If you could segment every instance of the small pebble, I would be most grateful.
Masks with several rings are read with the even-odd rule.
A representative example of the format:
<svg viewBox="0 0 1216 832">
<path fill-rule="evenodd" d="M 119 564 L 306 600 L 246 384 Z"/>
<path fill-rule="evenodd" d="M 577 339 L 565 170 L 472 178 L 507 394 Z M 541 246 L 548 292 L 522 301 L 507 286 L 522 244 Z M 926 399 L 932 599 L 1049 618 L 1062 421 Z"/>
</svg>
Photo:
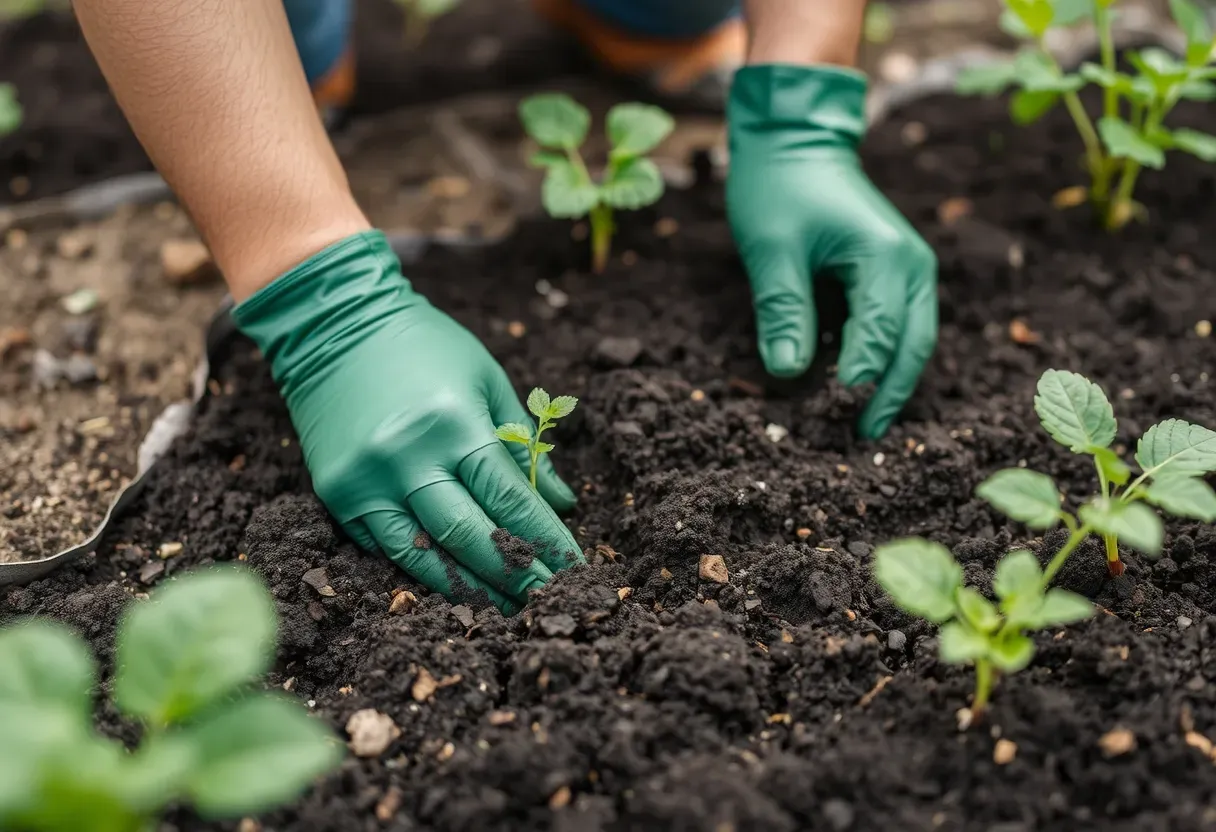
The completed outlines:
<svg viewBox="0 0 1216 832">
<path fill-rule="evenodd" d="M 1186 616 L 1180 616 L 1176 619 L 1176 623 L 1179 628 L 1180 629 L 1184 630 L 1190 627 L 1193 623 L 1192 619 Z"/>
<path fill-rule="evenodd" d="M 765 428 L 765 433 L 770 442 L 778 443 L 788 436 L 789 432 L 787 428 L 774 423 L 769 423 Z"/>
<path fill-rule="evenodd" d="M 823 815 L 828 824 L 834 832 L 845 832 L 854 826 L 855 812 L 851 804 L 841 799 L 834 798 L 824 801 L 822 808 Z"/>
<path fill-rule="evenodd" d="M 905 649 L 907 642 L 907 636 L 901 631 L 897 630 L 893 630 L 888 633 L 888 648 L 895 652 L 901 652 Z"/>
<path fill-rule="evenodd" d="M 70 315 L 81 315 L 90 311 L 98 305 L 99 295 L 95 290 L 88 288 L 82 288 L 68 295 L 62 299 L 61 304 Z"/>
<path fill-rule="evenodd" d="M 998 765 L 1006 765 L 1010 763 L 1015 759 L 1017 752 L 1017 744 L 1007 739 L 999 739 L 995 745 L 993 755 L 994 762 Z"/>
<path fill-rule="evenodd" d="M 1136 746 L 1136 739 L 1134 734 L 1131 730 L 1121 727 L 1116 727 L 1102 736 L 1098 743 L 1104 755 L 1109 758 L 1124 755 L 1134 750 Z"/>
<path fill-rule="evenodd" d="M 507 326 L 507 331 L 510 336 L 514 338 L 522 338 L 526 333 L 526 327 L 521 321 L 510 321 Z"/>
<path fill-rule="evenodd" d="M 876 466 L 882 466 L 885 461 L 885 455 L 883 452 L 879 452 L 874 455 L 873 460 L 873 464 Z"/>
<path fill-rule="evenodd" d="M 1199 338 L 1206 338 L 1210 336 L 1212 332 L 1212 325 L 1210 321 L 1206 320 L 1200 320 L 1195 325 L 1195 331 Z"/>
</svg>

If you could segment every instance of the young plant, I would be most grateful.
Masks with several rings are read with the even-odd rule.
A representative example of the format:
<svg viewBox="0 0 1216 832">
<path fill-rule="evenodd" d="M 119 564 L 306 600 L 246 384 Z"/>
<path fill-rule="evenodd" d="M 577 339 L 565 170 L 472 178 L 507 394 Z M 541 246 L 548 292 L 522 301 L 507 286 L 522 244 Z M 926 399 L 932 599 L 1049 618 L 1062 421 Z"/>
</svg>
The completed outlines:
<svg viewBox="0 0 1216 832">
<path fill-rule="evenodd" d="M 16 97 L 16 89 L 10 84 L 0 83 L 0 138 L 13 132 L 21 125 L 23 114 L 21 106 Z"/>
<path fill-rule="evenodd" d="M 85 644 L 64 626 L 34 619 L 0 631 L 0 828 L 33 832 L 153 832 L 167 806 L 185 802 L 208 818 L 237 817 L 266 810 L 296 798 L 313 779 L 336 766 L 343 754 L 342 745 L 296 701 L 257 690 L 254 684 L 267 670 L 274 652 L 276 623 L 272 597 L 252 574 L 232 568 L 190 575 L 130 608 L 119 624 L 112 694 L 118 711 L 142 724 L 141 743 L 132 751 L 93 730 L 92 699 L 97 687 L 96 665 Z"/>
<path fill-rule="evenodd" d="M 1134 458 L 1142 471 L 1133 480 L 1131 469 L 1111 447 L 1118 429 L 1111 404 L 1099 386 L 1079 374 L 1048 369 L 1039 380 L 1034 405 L 1043 427 L 1052 438 L 1075 453 L 1092 458 L 1098 480 L 1098 493 L 1079 507 L 1075 516 L 1061 506 L 1058 487 L 1048 475 L 1022 468 L 1000 470 L 980 484 L 975 493 L 1003 514 L 1036 530 L 1048 530 L 1062 521 L 1072 533 L 1046 569 L 1044 580 L 1049 583 L 1070 555 L 1090 533 L 1100 534 L 1104 540 L 1109 572 L 1115 577 L 1125 570 L 1117 549 L 1120 541 L 1151 556 L 1159 554 L 1163 540 L 1163 523 L 1150 504 L 1174 516 L 1216 522 L 1216 493 L 1201 477 L 1216 470 L 1216 432 L 1172 418 L 1149 428 L 1139 440 Z"/>
<path fill-rule="evenodd" d="M 963 569 L 944 546 L 919 538 L 908 538 L 879 546 L 874 553 L 874 575 L 881 586 L 902 609 L 941 626 L 939 634 L 939 654 L 942 661 L 954 664 L 975 664 L 976 684 L 971 710 L 973 721 L 981 717 L 989 700 L 997 673 L 1015 673 L 1027 667 L 1035 652 L 1034 642 L 1025 632 L 1074 623 L 1092 616 L 1094 606 L 1082 596 L 1057 588 L 1047 589 L 1047 580 L 1035 556 L 1025 549 L 1008 553 L 997 565 L 992 586 L 998 604 L 963 583 Z"/>
<path fill-rule="evenodd" d="M 547 168 L 542 190 L 542 201 L 548 213 L 555 218 L 578 218 L 589 216 L 591 231 L 592 261 L 594 273 L 602 273 L 607 263 L 614 228 L 614 209 L 633 210 L 655 203 L 663 195 L 664 183 L 658 167 L 645 155 L 661 143 L 675 127 L 673 118 L 659 107 L 637 103 L 617 104 L 607 114 L 606 131 L 611 146 L 607 168 L 600 183 L 594 181 L 579 151 L 587 136 L 591 120 L 590 112 L 567 95 L 555 93 L 533 95 L 522 102 L 519 111 L 525 130 L 543 149 L 532 157 L 532 164 Z"/>
<path fill-rule="evenodd" d="M 416 47 L 422 43 L 428 32 L 432 21 L 452 11 L 460 4 L 461 0 L 394 0 L 404 13 L 405 23 L 405 41 L 411 47 Z"/>
<path fill-rule="evenodd" d="M 1062 101 L 1078 130 L 1085 148 L 1085 163 L 1090 175 L 1089 198 L 1098 218 L 1110 230 L 1118 229 L 1134 217 L 1146 217 L 1146 210 L 1132 198 L 1142 168 L 1163 168 L 1166 150 L 1181 150 L 1209 162 L 1216 161 L 1216 136 L 1185 128 L 1170 130 L 1163 122 L 1180 100 L 1216 101 L 1216 70 L 1211 65 L 1216 38 L 1202 10 L 1188 0 L 1170 0 L 1172 14 L 1187 40 L 1186 58 L 1181 60 L 1158 48 L 1146 48 L 1125 53 L 1136 74 L 1119 72 L 1112 31 L 1116 0 L 1004 0 L 1003 29 L 1029 42 L 1012 62 L 974 67 L 960 75 L 957 88 L 960 93 L 994 95 L 1015 86 L 1010 115 L 1017 124 L 1033 123 Z M 1044 44 L 1051 28 L 1070 25 L 1091 18 L 1100 39 L 1100 63 L 1084 63 L 1076 73 L 1065 73 Z M 1103 89 L 1102 114 L 1095 123 L 1077 94 L 1090 81 Z"/>
<path fill-rule="evenodd" d="M 572 396 L 559 396 L 550 400 L 549 394 L 542 388 L 534 388 L 529 395 L 527 401 L 528 410 L 537 418 L 537 425 L 534 433 L 531 425 L 519 423 L 507 423 L 498 427 L 495 432 L 497 437 L 504 442 L 521 444 L 527 447 L 530 460 L 530 482 L 533 489 L 537 488 L 537 466 L 540 455 L 551 452 L 556 446 L 540 440 L 541 435 L 547 430 L 555 426 L 557 420 L 570 414 L 577 407 L 578 399 Z"/>
</svg>

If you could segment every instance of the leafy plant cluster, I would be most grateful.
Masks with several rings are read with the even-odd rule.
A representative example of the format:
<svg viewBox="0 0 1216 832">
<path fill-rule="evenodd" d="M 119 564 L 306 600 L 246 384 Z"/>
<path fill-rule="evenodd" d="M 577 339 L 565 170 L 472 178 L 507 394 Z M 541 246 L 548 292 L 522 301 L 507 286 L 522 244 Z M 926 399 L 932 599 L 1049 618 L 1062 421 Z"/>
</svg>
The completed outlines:
<svg viewBox="0 0 1216 832">
<path fill-rule="evenodd" d="M 1089 199 L 1103 225 L 1114 231 L 1134 217 L 1146 217 L 1146 210 L 1132 199 L 1142 168 L 1161 169 L 1165 164 L 1167 151 L 1180 150 L 1209 162 L 1216 161 L 1216 136 L 1185 128 L 1171 130 L 1163 123 L 1180 100 L 1216 101 L 1216 68 L 1210 66 L 1216 38 L 1202 10 L 1189 0 L 1169 0 L 1173 17 L 1187 39 L 1187 51 L 1182 60 L 1155 46 L 1123 53 L 1135 74 L 1121 72 L 1111 30 L 1118 0 L 1004 0 L 1003 29 L 1028 42 L 1012 62 L 975 67 L 959 76 L 959 93 L 994 95 L 1014 86 L 1010 115 L 1017 124 L 1032 123 L 1062 102 L 1079 131 L 1085 147 L 1085 163 L 1090 176 Z M 1045 39 L 1052 28 L 1072 25 L 1086 19 L 1092 20 L 1100 41 L 1100 63 L 1085 62 L 1077 72 L 1065 72 L 1047 49 Z M 1102 113 L 1095 123 L 1077 93 L 1090 82 L 1103 89 Z"/>
<path fill-rule="evenodd" d="M 572 396 L 559 396 L 551 399 L 548 393 L 542 388 L 533 388 L 527 399 L 528 410 L 538 419 L 535 431 L 531 425 L 520 423 L 507 423 L 498 427 L 495 432 L 497 437 L 504 442 L 520 444 L 527 447 L 530 457 L 530 482 L 533 489 L 537 488 L 537 466 L 540 455 L 551 452 L 556 446 L 540 440 L 541 435 L 547 430 L 555 426 L 557 420 L 571 414 L 577 405 L 578 399 Z"/>
<path fill-rule="evenodd" d="M 0 829 L 23 832 L 150 832 L 167 805 L 187 801 L 204 817 L 231 817 L 260 812 L 295 798 L 314 778 L 335 766 L 344 752 L 332 733 L 294 701 L 253 689 L 251 684 L 267 671 L 275 644 L 276 621 L 272 599 L 255 576 L 232 568 L 191 575 L 158 592 L 153 600 L 132 605 L 118 628 L 112 696 L 118 711 L 142 724 L 142 740 L 134 751 L 98 734 L 93 726 L 91 697 L 97 684 L 97 667 L 84 642 L 61 625 L 33 620 L 0 630 Z"/>
<path fill-rule="evenodd" d="M 552 217 L 577 219 L 588 215 L 590 221 L 593 271 L 601 274 L 607 263 L 615 227 L 613 210 L 634 210 L 655 203 L 663 195 L 664 183 L 657 165 L 645 156 L 665 139 L 675 127 L 673 118 L 659 107 L 638 103 L 623 103 L 615 106 L 607 113 L 606 130 L 610 145 L 609 160 L 600 182 L 593 179 L 579 150 L 588 134 L 592 117 L 587 109 L 566 94 L 546 93 L 529 97 L 520 104 L 519 113 L 526 132 L 543 148 L 531 158 L 533 164 L 547 169 L 541 197 L 545 208 Z"/>
<path fill-rule="evenodd" d="M 1061 445 L 1092 460 L 1098 481 L 1098 491 L 1073 513 L 1063 507 L 1059 488 L 1049 475 L 1023 468 L 1001 469 L 977 486 L 976 494 L 1008 517 L 1041 532 L 1063 523 L 1071 534 L 1043 570 L 1034 554 L 1024 550 L 1009 553 L 997 566 L 993 586 L 997 605 L 962 583 L 963 570 L 944 546 L 914 537 L 879 546 L 875 553 L 875 577 L 900 608 L 941 626 L 940 657 L 948 663 L 975 663 L 977 682 L 972 714 L 983 713 L 996 672 L 1013 673 L 1025 667 L 1034 655 L 1034 644 L 1025 632 L 1076 622 L 1090 616 L 1093 607 L 1084 598 L 1049 586 L 1069 557 L 1091 533 L 1103 537 L 1109 572 L 1115 577 L 1125 571 L 1117 549 L 1121 541 L 1151 556 L 1159 554 L 1163 543 L 1163 523 L 1151 505 L 1172 515 L 1210 523 L 1216 520 L 1216 492 L 1202 477 L 1216 470 L 1216 432 L 1173 418 L 1150 427 L 1138 441 L 1135 460 L 1141 472 L 1133 478 L 1131 467 L 1111 448 L 1118 429 L 1111 404 L 1100 387 L 1077 373 L 1048 369 L 1039 380 L 1034 405 L 1044 430 Z"/>
</svg>

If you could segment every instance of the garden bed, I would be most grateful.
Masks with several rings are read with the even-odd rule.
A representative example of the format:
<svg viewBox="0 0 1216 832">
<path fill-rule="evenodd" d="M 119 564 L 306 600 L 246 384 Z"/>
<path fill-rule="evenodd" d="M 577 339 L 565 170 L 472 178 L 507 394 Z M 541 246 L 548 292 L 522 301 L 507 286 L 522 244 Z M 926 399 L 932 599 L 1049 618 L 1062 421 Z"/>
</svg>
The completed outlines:
<svg viewBox="0 0 1216 832">
<path fill-rule="evenodd" d="M 1169 523 L 1165 556 L 1154 564 L 1127 553 L 1128 574 L 1112 583 L 1094 540 L 1073 557 L 1059 583 L 1092 598 L 1111 614 L 1037 638 L 1039 652 L 1029 670 L 1002 681 L 985 724 L 960 733 L 955 719 L 973 684 L 968 671 L 938 663 L 931 630 L 895 609 L 869 577 L 872 546 L 914 533 L 948 543 L 980 587 L 1005 550 L 1029 544 L 1046 559 L 1061 540 L 1034 541 L 971 494 L 991 471 L 1022 463 L 1053 475 L 1074 498 L 1089 494 L 1093 474 L 1040 431 L 1030 403 L 1036 379 L 1047 366 L 1079 370 L 1100 383 L 1114 399 L 1122 443 L 1165 416 L 1216 426 L 1213 344 L 1201 322 L 1216 318 L 1213 171 L 1186 157 L 1144 180 L 1139 196 L 1154 213 L 1152 223 L 1111 239 L 1092 230 L 1082 209 L 1056 211 L 1051 194 L 1078 182 L 1078 146 L 1062 113 L 1026 131 L 1009 128 L 1003 103 L 937 98 L 910 105 L 872 133 L 866 167 L 937 249 L 941 264 L 941 345 L 901 423 L 880 443 L 858 442 L 851 429 L 862 399 L 828 381 L 841 299 L 824 283 L 822 308 L 838 310 L 813 373 L 793 384 L 766 379 L 755 356 L 749 294 L 725 224 L 720 186 L 706 183 L 623 220 L 615 260 L 603 277 L 587 275 L 586 243 L 571 241 L 569 224 L 534 220 L 493 250 L 434 250 L 406 271 L 420 290 L 482 337 L 518 386 L 581 396 L 580 408 L 556 430 L 555 463 L 582 498 L 570 520 L 593 565 L 563 574 L 514 619 L 429 597 L 384 559 L 363 553 L 340 535 L 312 494 L 286 411 L 249 342 L 235 342 L 191 433 L 177 442 L 139 502 L 98 551 L 47 580 L 0 593 L 0 619 L 37 612 L 72 622 L 108 660 L 116 616 L 134 595 L 206 562 L 241 560 L 269 581 L 282 614 L 277 684 L 303 697 L 339 730 L 356 710 L 372 707 L 394 718 L 403 735 L 378 759 L 351 758 L 297 805 L 263 819 L 269 830 L 660 830 L 931 829 L 1202 829 L 1215 823 L 1216 768 L 1200 740 L 1216 737 L 1214 609 L 1216 534 L 1192 524 Z M 724 557 L 728 583 L 698 577 L 703 554 Z M 394 590 L 405 588 L 420 597 L 415 607 L 389 612 Z M 334 595 L 320 595 L 302 576 L 320 567 Z M 127 738 L 136 733 L 108 712 L 103 727 Z M 183 543 L 180 555 L 159 559 L 162 543 Z M 178 829 L 211 828 L 179 816 Z M 427 696 L 424 671 L 441 685 Z"/>
</svg>

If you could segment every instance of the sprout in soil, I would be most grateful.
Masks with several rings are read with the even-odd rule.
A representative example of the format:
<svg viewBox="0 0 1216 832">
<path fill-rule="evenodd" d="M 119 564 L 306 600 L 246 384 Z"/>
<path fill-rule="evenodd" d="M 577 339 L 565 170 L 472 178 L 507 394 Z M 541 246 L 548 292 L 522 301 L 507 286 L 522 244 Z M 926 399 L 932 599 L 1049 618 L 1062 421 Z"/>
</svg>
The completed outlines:
<svg viewBox="0 0 1216 832">
<path fill-rule="evenodd" d="M 1072 534 L 1045 570 L 1045 582 L 1050 582 L 1070 555 L 1091 532 L 1103 535 L 1110 575 L 1117 576 L 1125 571 L 1117 549 L 1120 541 L 1151 556 L 1159 555 L 1163 540 L 1163 522 L 1146 502 L 1174 516 L 1216 522 L 1216 493 L 1201 477 L 1216 470 L 1216 432 L 1172 418 L 1150 427 L 1139 440 L 1134 457 L 1142 472 L 1132 480 L 1131 469 L 1111 447 L 1118 429 L 1111 404 L 1100 387 L 1079 374 L 1048 369 L 1039 380 L 1033 405 L 1046 432 L 1074 453 L 1092 457 L 1098 480 L 1099 491 L 1079 508 L 1075 517 L 1061 506 L 1058 487 L 1048 475 L 1023 468 L 1002 469 L 980 484 L 975 493 L 1008 517 L 1036 530 L 1048 530 L 1063 521 Z"/>
<path fill-rule="evenodd" d="M 542 388 L 534 388 L 528 396 L 527 407 L 537 420 L 537 425 L 534 433 L 531 425 L 519 423 L 507 423 L 498 427 L 495 432 L 497 437 L 502 441 L 520 444 L 527 447 L 530 455 L 530 482 L 533 489 L 537 488 L 537 466 L 540 455 L 551 452 L 555 446 L 540 440 L 541 435 L 547 430 L 555 426 L 557 420 L 570 414 L 577 406 L 578 398 L 570 396 L 559 396 L 550 400 L 549 394 Z"/>
<path fill-rule="evenodd" d="M 1132 199 L 1141 169 L 1164 167 L 1166 150 L 1181 150 L 1209 162 L 1216 161 L 1216 136 L 1185 128 L 1170 130 L 1163 123 L 1179 100 L 1216 101 L 1216 68 L 1210 66 L 1216 39 L 1203 11 L 1189 0 L 1170 0 L 1173 17 L 1187 40 L 1185 60 L 1154 46 L 1124 53 L 1135 72 L 1130 75 L 1119 71 L 1111 27 L 1117 0 L 1006 0 L 1002 26 L 1007 32 L 1030 42 L 1012 62 L 974 67 L 959 76 L 959 93 L 994 95 L 1015 86 L 1010 115 L 1017 124 L 1031 124 L 1062 101 L 1078 130 L 1085 146 L 1085 163 L 1090 176 L 1089 198 L 1099 220 L 1110 230 L 1118 229 L 1134 217 L 1146 217 L 1146 210 Z M 1084 63 L 1076 73 L 1065 73 L 1045 45 L 1050 28 L 1075 24 L 1084 19 L 1092 20 L 1100 40 L 1100 63 Z M 1095 125 L 1077 93 L 1090 81 L 1103 89 L 1102 113 Z"/>
<path fill-rule="evenodd" d="M 607 114 L 606 129 L 610 145 L 609 161 L 601 182 L 594 182 L 579 151 L 587 136 L 591 120 L 589 111 L 565 94 L 547 93 L 530 96 L 521 103 L 519 112 L 526 131 L 543 149 L 532 157 L 532 163 L 547 169 L 542 191 L 542 201 L 548 213 L 555 218 L 590 217 L 593 271 L 602 274 L 608 259 L 614 227 L 613 209 L 634 210 L 654 203 L 662 196 L 664 185 L 658 166 L 644 155 L 661 143 L 674 128 L 674 119 L 659 107 L 637 103 L 617 104 Z"/>
<path fill-rule="evenodd" d="M 452 11 L 460 4 L 461 0 L 393 0 L 402 9 L 405 21 L 405 42 L 411 47 L 416 47 L 422 43 L 428 33 L 431 23 L 436 19 Z"/>
<path fill-rule="evenodd" d="M 0 138 L 13 132 L 21 125 L 23 113 L 19 102 L 16 97 L 16 89 L 10 84 L 0 83 Z"/>
<path fill-rule="evenodd" d="M 203 817 L 236 817 L 261 812 L 295 799 L 316 777 L 335 767 L 344 753 L 335 738 L 297 702 L 260 691 L 254 684 L 268 669 L 274 653 L 276 624 L 272 597 L 252 574 L 234 569 L 219 569 L 183 578 L 128 610 L 118 628 L 112 696 L 118 711 L 142 724 L 141 744 L 132 751 L 93 728 L 92 700 L 98 684 L 95 662 L 81 639 L 61 625 L 34 619 L 0 630 L 0 774 L 0 828 L 39 832 L 142 832 L 159 827 L 158 818 L 172 804 L 189 803 Z"/>
<path fill-rule="evenodd" d="M 1025 632 L 1077 622 L 1093 615 L 1093 605 L 1082 596 L 1057 588 L 1047 589 L 1047 580 L 1035 556 L 1027 550 L 1012 551 L 999 562 L 994 575 L 993 590 L 999 603 L 994 604 L 974 588 L 963 585 L 963 569 L 943 545 L 918 538 L 908 538 L 879 546 L 874 553 L 874 575 L 881 586 L 902 609 L 940 626 L 939 653 L 942 662 L 976 665 L 976 688 L 971 709 L 972 720 L 979 720 L 987 705 L 996 673 L 1014 673 L 1026 667 L 1034 655 L 1034 642 Z"/>
</svg>

